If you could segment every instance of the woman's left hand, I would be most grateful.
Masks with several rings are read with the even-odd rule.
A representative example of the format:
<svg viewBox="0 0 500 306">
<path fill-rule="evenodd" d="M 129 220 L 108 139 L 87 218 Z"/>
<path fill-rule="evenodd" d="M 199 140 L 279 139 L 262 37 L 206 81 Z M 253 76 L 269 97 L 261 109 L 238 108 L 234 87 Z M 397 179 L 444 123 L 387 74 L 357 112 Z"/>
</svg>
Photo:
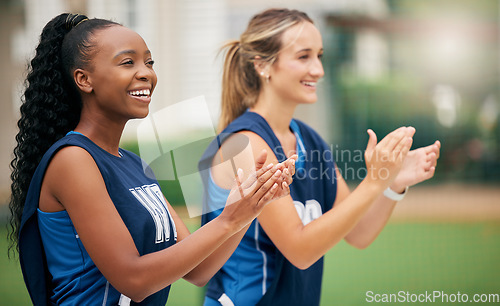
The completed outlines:
<svg viewBox="0 0 500 306">
<path fill-rule="evenodd" d="M 285 196 L 289 194 L 290 192 L 289 187 L 290 185 L 293 181 L 293 176 L 295 173 L 295 163 L 298 157 L 297 155 L 294 155 L 281 163 L 283 166 L 281 181 L 278 182 L 278 183 L 280 187 L 274 195 L 273 200 L 275 200 Z"/>
<path fill-rule="evenodd" d="M 435 170 L 440 153 L 441 142 L 438 141 L 428 146 L 409 151 L 403 163 L 401 170 L 391 185 L 391 189 L 398 191 L 403 191 L 405 187 L 409 187 L 431 178 L 434 176 Z"/>
<path fill-rule="evenodd" d="M 278 189 L 272 198 L 271 201 L 281 198 L 290 194 L 289 186 L 293 181 L 293 176 L 295 173 L 295 163 L 299 155 L 294 154 L 286 160 L 280 163 L 275 166 L 277 169 L 281 170 L 282 174 L 280 178 L 276 182 L 279 188 Z M 245 189 L 249 187 L 253 184 L 256 178 L 256 174 L 264 167 L 267 155 L 267 152 L 263 151 L 260 155 L 255 161 L 255 172 L 241 185 Z"/>
</svg>

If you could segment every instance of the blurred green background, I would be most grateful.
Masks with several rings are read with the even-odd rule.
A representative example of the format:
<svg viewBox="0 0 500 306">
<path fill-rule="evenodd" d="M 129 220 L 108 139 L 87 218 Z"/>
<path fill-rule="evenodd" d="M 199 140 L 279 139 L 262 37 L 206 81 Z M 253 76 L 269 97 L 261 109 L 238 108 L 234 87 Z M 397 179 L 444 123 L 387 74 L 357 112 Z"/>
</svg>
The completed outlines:
<svg viewBox="0 0 500 306">
<path fill-rule="evenodd" d="M 334 137 L 340 148 L 352 150 L 363 148 L 366 144 L 365 129 L 371 128 L 380 135 L 384 135 L 399 126 L 411 125 L 417 128 L 413 147 L 428 145 L 438 138 L 442 143 L 439 169 L 433 182 L 474 182 L 499 184 L 500 176 L 499 76 L 499 31 L 498 26 L 499 6 L 498 1 L 447 0 L 429 1 L 395 0 L 387 2 L 391 11 L 390 18 L 382 19 L 354 16 L 330 16 L 324 36 L 326 57 L 325 68 L 332 95 L 336 102 L 332 107 L 332 112 L 340 113 L 340 133 Z M 369 59 L 363 65 L 358 58 L 362 55 Z M 359 49 L 365 40 L 367 49 Z M 350 163 L 348 167 L 363 166 Z M 375 49 L 369 49 L 370 43 Z"/>
<path fill-rule="evenodd" d="M 438 290 L 446 294 L 488 294 L 500 294 L 500 94 L 499 90 L 500 54 L 500 4 L 498 0 L 359 0 L 227 1 L 221 0 L 159 1 L 151 0 L 146 3 L 153 6 L 156 18 L 175 21 L 173 31 L 185 33 L 184 25 L 204 26 L 203 15 L 224 20 L 224 35 L 216 36 L 218 47 L 225 38 L 235 38 L 240 34 L 252 14 L 271 6 L 299 8 L 312 16 L 323 35 L 325 79 L 320 85 L 320 99 L 316 105 L 301 109 L 297 115 L 318 130 L 333 149 L 337 164 L 353 189 L 362 178 L 363 161 L 355 156 L 366 147 L 368 128 L 374 129 L 379 138 L 401 125 L 415 126 L 414 147 L 426 146 L 438 139 L 442 142 L 441 156 L 434 179 L 410 189 L 408 195 L 397 207 L 389 224 L 374 244 L 365 250 L 357 250 L 342 242 L 327 254 L 323 288 L 322 305 L 366 305 L 366 291 L 382 294 L 396 294 L 401 291 L 417 294 Z M 50 0 L 46 4 L 57 4 L 55 9 L 35 13 L 51 17 L 65 8 L 103 13 L 97 17 L 110 16 L 140 32 L 163 59 L 156 68 L 162 83 L 156 100 L 166 104 L 199 94 L 219 86 L 217 76 L 212 83 L 197 85 L 199 79 L 208 78 L 201 68 L 204 63 L 191 56 L 182 59 L 181 53 L 196 46 L 181 43 L 168 31 L 149 34 L 151 27 L 158 31 L 163 27 L 146 23 L 146 17 L 133 11 L 141 5 L 140 1 L 102 1 L 103 11 L 92 1 Z M 8 213 L 6 205 L 0 204 L 0 298 L 0 305 L 30 305 L 17 260 L 7 260 L 6 222 Z M 0 4 L 2 38 L 16 34 L 20 29 L 9 30 L 8 26 L 25 24 L 38 32 L 42 26 L 35 27 L 27 6 L 41 6 L 37 1 L 2 0 Z M 193 231 L 199 226 L 199 218 L 188 216 L 182 188 L 177 180 L 160 180 L 166 196 Z M 181 280 L 173 285 L 168 305 L 201 305 L 203 290 Z M 2 103 L 15 111 L 1 113 L 2 122 L 10 125 L 1 132 L 2 154 L 9 156 L 12 151 L 17 102 L 6 99 Z M 20 81 L 5 73 L 0 86 L 15 101 Z M 15 50 L 25 48 L 20 40 L 12 39 L 0 51 L 15 59 Z M 140 154 L 136 134 L 124 138 L 122 147 Z M 217 95 L 207 94 L 210 110 L 216 116 L 218 105 Z M 165 37 L 167 47 L 176 51 L 163 52 L 156 40 Z M 170 139 L 182 143 L 182 131 L 178 131 L 177 139 Z M 212 60 L 216 52 L 202 51 Z M 14 71 L 10 65 L 4 64 L 2 71 Z M 201 152 L 193 152 L 192 160 L 196 160 Z M 171 69 L 176 74 L 173 79 L 169 74 Z"/>
<path fill-rule="evenodd" d="M 500 225 L 496 222 L 458 223 L 415 222 L 393 223 L 389 224 L 377 241 L 367 249 L 362 251 L 354 249 L 343 242 L 327 253 L 326 258 L 321 305 L 358 305 L 367 303 L 367 292 L 371 291 L 376 294 L 397 294 L 401 292 L 418 295 L 438 291 L 448 295 L 467 294 L 471 301 L 474 294 L 497 294 L 498 299 L 500 267 L 497 260 L 500 253 Z M 21 276 L 17 262 L 7 260 L 4 251 L 0 255 L 0 265 L 2 269 L 0 276 L 0 305 L 29 305 L 30 301 Z M 167 305 L 201 305 L 204 290 L 181 280 L 173 284 Z M 0 247 L 5 250 L 5 241 L 1 240 Z M 447 300 L 435 299 L 437 304 Z M 191 228 L 196 229 L 195 225 L 191 224 Z"/>
</svg>

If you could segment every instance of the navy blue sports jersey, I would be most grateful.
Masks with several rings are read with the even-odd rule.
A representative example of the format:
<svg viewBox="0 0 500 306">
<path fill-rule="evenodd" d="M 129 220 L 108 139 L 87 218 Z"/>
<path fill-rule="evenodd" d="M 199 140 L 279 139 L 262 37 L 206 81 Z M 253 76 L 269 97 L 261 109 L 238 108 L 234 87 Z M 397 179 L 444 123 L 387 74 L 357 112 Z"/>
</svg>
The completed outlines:
<svg viewBox="0 0 500 306">
<path fill-rule="evenodd" d="M 143 161 L 136 155 L 125 150 L 119 149 L 120 157 L 113 155 L 98 146 L 85 136 L 73 132 L 64 137 L 53 145 L 43 157 L 31 181 L 23 213 L 19 236 L 20 259 L 23 274 L 31 299 L 35 305 L 57 304 L 62 305 L 116 305 L 129 299 L 121 294 L 107 281 L 94 264 L 85 250 L 66 211 L 51 213 L 38 211 L 39 196 L 44 174 L 51 159 L 58 150 L 67 146 L 78 146 L 86 150 L 92 156 L 100 171 L 111 199 L 133 238 L 137 250 L 142 255 L 164 249 L 176 243 L 176 229 L 158 184 L 148 167 L 143 171 Z M 150 296 L 140 303 L 144 305 L 165 305 L 169 294 L 170 286 Z"/>
<path fill-rule="evenodd" d="M 323 268 L 323 257 L 306 270 L 301 270 L 292 265 L 275 246 L 260 225 L 258 220 L 254 220 L 234 253 L 227 262 L 208 284 L 205 305 L 225 304 L 229 301 L 236 305 L 319 305 Z M 317 218 L 333 207 L 337 191 L 335 167 L 331 150 L 316 132 L 300 121 L 294 119 L 289 126 L 297 138 L 297 151 L 299 158 L 296 164 L 296 173 L 290 191 L 296 209 L 304 224 Z M 214 155 L 228 136 L 241 131 L 250 131 L 259 135 L 273 150 L 279 162 L 284 162 L 286 156 L 277 138 L 264 118 L 253 112 L 247 111 L 231 123 L 206 150 L 199 164 L 205 189 L 204 200 L 204 207 L 207 213 L 202 216 L 202 224 L 207 223 L 221 213 L 222 209 L 213 211 L 213 208 L 222 207 L 229 192 L 216 185 L 212 180 L 209 169 Z"/>
</svg>

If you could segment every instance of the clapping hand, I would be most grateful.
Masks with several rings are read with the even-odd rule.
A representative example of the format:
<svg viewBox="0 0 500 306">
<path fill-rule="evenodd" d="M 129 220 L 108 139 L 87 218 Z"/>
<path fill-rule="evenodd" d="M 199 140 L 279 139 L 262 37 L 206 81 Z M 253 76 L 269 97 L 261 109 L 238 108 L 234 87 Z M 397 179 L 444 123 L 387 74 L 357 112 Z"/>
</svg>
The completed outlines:
<svg viewBox="0 0 500 306">
<path fill-rule="evenodd" d="M 412 186 L 429 179 L 433 177 L 436 169 L 437 161 L 440 155 L 441 142 L 435 141 L 434 143 L 428 146 L 409 151 L 403 162 L 402 168 L 393 182 L 392 187 L 395 190 L 402 190 L 406 187 Z"/>
</svg>

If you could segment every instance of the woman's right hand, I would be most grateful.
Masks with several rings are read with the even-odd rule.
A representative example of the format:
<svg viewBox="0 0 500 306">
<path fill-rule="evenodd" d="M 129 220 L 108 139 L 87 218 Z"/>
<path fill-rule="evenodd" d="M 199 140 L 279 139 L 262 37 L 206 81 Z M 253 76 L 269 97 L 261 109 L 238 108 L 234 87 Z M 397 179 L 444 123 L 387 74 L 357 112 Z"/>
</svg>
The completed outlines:
<svg viewBox="0 0 500 306">
<path fill-rule="evenodd" d="M 368 130 L 369 138 L 365 154 L 365 159 L 367 170 L 367 174 L 365 178 L 368 182 L 371 182 L 383 190 L 389 186 L 396 177 L 400 170 L 403 162 L 407 154 L 411 147 L 415 130 L 413 127 L 400 127 L 389 134 L 377 143 L 377 135 L 370 129 Z"/>
</svg>

